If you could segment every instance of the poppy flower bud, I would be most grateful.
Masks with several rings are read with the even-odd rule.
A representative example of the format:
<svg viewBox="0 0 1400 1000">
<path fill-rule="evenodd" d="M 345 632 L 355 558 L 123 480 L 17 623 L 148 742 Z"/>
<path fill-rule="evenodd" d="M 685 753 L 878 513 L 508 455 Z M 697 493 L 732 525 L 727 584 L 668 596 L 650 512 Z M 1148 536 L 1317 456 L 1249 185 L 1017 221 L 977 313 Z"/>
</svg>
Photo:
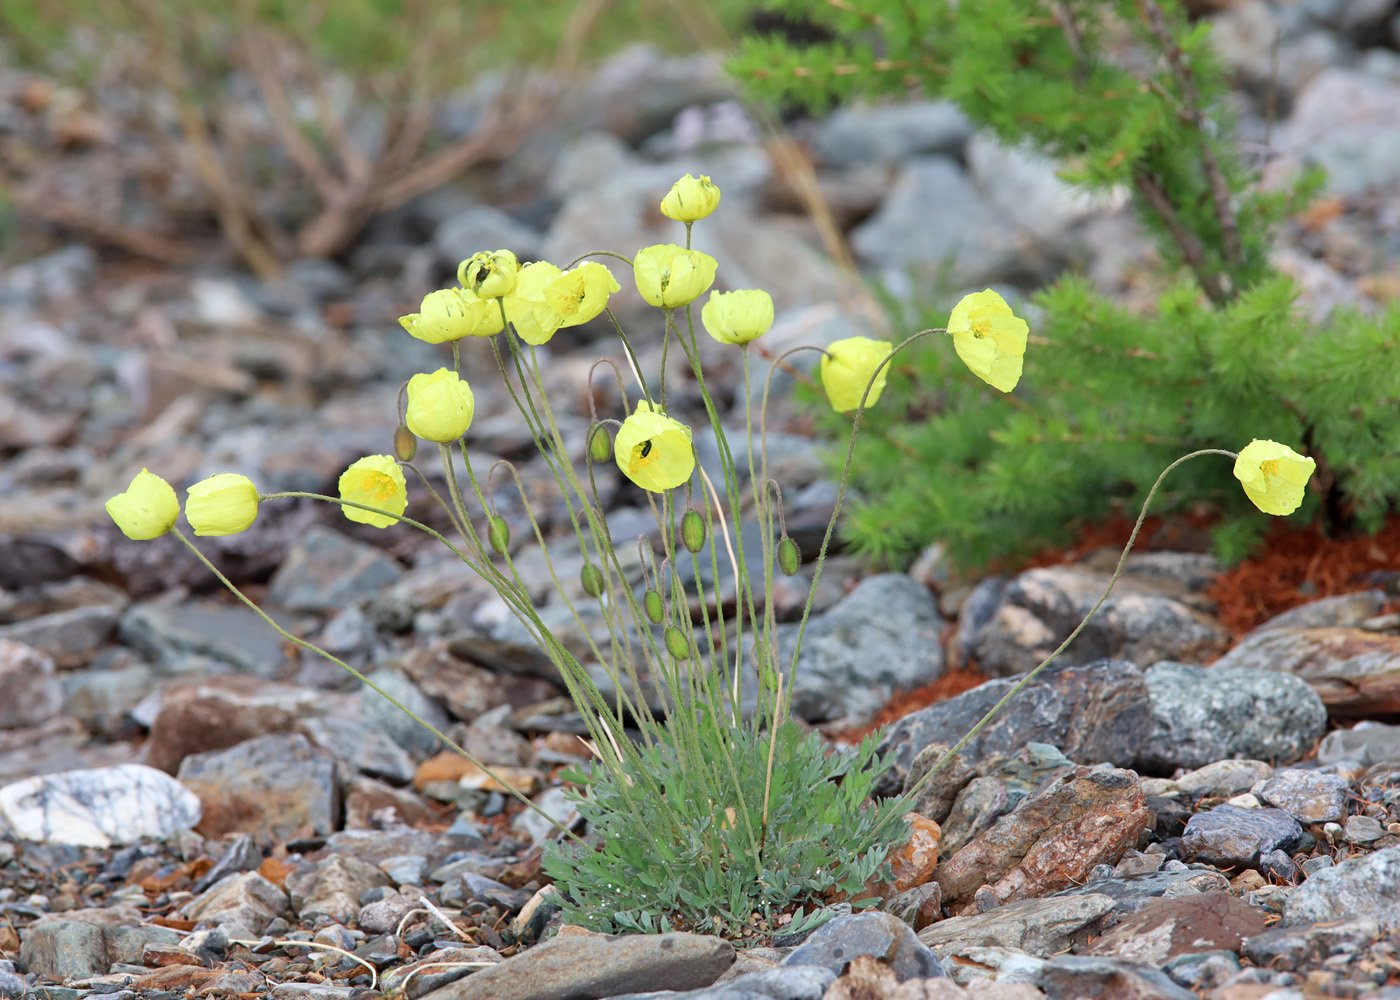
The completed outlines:
<svg viewBox="0 0 1400 1000">
<path fill-rule="evenodd" d="M 706 538 L 706 526 L 704 520 L 697 510 L 688 509 L 683 516 L 681 527 L 681 536 L 684 547 L 691 553 L 698 553 L 703 549 Z"/>
<path fill-rule="evenodd" d="M 799 545 L 790 537 L 784 534 L 777 545 L 777 561 L 780 569 L 785 575 L 790 576 L 796 574 L 801 562 L 801 555 Z"/>
<path fill-rule="evenodd" d="M 646 616 L 653 624 L 660 624 L 664 618 L 664 606 L 662 597 L 658 590 L 648 588 L 645 592 L 643 598 L 643 605 Z"/>
<path fill-rule="evenodd" d="M 611 436 L 607 428 L 601 424 L 593 429 L 589 439 L 589 451 L 591 459 L 597 463 L 605 462 L 612 454 L 613 449 Z"/>
<path fill-rule="evenodd" d="M 411 462 L 416 454 L 417 438 L 405 424 L 399 424 L 395 431 L 393 439 L 393 446 L 395 457 L 402 462 Z"/>
<path fill-rule="evenodd" d="M 683 660 L 689 657 L 690 651 L 690 642 L 685 633 L 678 627 L 674 625 L 668 625 L 664 631 L 664 641 L 668 652 L 675 660 Z"/>
<path fill-rule="evenodd" d="M 585 593 L 592 598 L 598 598 L 603 593 L 604 585 L 603 575 L 597 566 L 591 563 L 586 563 L 580 573 L 580 583 Z"/>
<path fill-rule="evenodd" d="M 498 555 L 506 555 L 509 547 L 510 530 L 508 522 L 502 517 L 494 514 L 489 516 L 487 528 L 488 541 L 493 551 Z"/>
</svg>

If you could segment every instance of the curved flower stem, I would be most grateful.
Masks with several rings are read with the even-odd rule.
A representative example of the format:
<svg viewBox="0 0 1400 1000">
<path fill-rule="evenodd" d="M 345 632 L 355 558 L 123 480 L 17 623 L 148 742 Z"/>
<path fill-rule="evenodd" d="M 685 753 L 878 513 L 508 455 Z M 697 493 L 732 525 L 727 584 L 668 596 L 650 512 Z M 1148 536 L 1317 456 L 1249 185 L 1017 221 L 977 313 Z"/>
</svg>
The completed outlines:
<svg viewBox="0 0 1400 1000">
<path fill-rule="evenodd" d="M 1007 692 L 999 701 L 901 797 L 910 802 L 919 791 L 1002 710 L 1007 703 L 1033 680 L 1065 650 L 1083 631 L 1111 594 L 1123 572 L 1126 562 L 1147 515 L 1151 503 L 1168 474 L 1183 463 L 1200 456 L 1215 454 L 1237 459 L 1237 453 L 1222 449 L 1200 449 L 1177 459 L 1164 469 L 1145 498 L 1131 533 L 1105 591 L 1079 624 L 1060 645 Z"/>
<path fill-rule="evenodd" d="M 288 632 L 249 598 L 220 571 L 177 527 L 171 531 L 230 592 L 285 640 L 320 656 L 342 668 L 457 753 L 466 759 L 524 804 L 582 846 L 584 841 L 483 763 L 354 667 L 312 643 Z M 307 494 L 279 494 L 293 496 Z"/>
</svg>

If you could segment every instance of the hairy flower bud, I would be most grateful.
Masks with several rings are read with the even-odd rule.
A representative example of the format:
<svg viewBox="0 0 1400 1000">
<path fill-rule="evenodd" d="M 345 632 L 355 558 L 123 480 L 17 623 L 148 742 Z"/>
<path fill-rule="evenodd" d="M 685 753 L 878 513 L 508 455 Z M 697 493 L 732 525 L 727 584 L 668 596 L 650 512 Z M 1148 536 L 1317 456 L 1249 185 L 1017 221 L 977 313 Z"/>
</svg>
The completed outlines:
<svg viewBox="0 0 1400 1000">
<path fill-rule="evenodd" d="M 489 516 L 487 528 L 488 540 L 493 551 L 498 555 L 506 555 L 509 547 L 510 529 L 507 521 L 502 517 L 494 514 Z"/>
<path fill-rule="evenodd" d="M 688 509 L 683 516 L 681 527 L 681 536 L 683 544 L 690 553 L 699 553 L 704 547 L 706 539 L 706 526 L 704 520 L 697 510 Z"/>
<path fill-rule="evenodd" d="M 596 599 L 602 595 L 604 587 L 604 576 L 597 566 L 591 563 L 586 563 L 580 573 L 580 581 L 582 588 L 587 595 Z"/>
<path fill-rule="evenodd" d="M 411 462 L 416 454 L 417 438 L 406 424 L 401 424 L 395 430 L 393 440 L 393 446 L 395 457 L 402 462 Z"/>
<path fill-rule="evenodd" d="M 646 616 L 653 624 L 660 624 L 664 618 L 664 605 L 662 596 L 657 590 L 649 588 L 645 592 L 643 598 L 643 605 Z"/>
<path fill-rule="evenodd" d="M 790 537 L 784 534 L 777 545 L 777 561 L 780 569 L 785 575 L 790 576 L 796 574 L 801 562 L 801 554 L 798 544 Z"/>
<path fill-rule="evenodd" d="M 690 645 L 688 637 L 680 628 L 674 625 L 668 625 L 664 631 L 664 641 L 668 652 L 675 660 L 683 660 L 688 658 L 690 653 Z"/>
<path fill-rule="evenodd" d="M 592 460 L 596 463 L 606 462 L 611 456 L 613 451 L 612 439 L 607 427 L 598 424 L 591 433 L 589 440 L 589 453 Z"/>
</svg>

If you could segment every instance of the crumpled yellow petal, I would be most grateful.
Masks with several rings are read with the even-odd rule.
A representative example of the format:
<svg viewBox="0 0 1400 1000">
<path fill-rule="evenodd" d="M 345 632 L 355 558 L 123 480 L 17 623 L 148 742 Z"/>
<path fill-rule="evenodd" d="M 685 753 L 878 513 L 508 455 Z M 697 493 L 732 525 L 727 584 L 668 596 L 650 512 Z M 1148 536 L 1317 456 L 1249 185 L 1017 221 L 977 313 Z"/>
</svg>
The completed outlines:
<svg viewBox="0 0 1400 1000">
<path fill-rule="evenodd" d="M 626 418 L 617 432 L 614 444 L 615 460 L 624 475 L 641 488 L 653 492 L 661 492 L 683 485 L 696 468 L 690 428 L 662 413 L 654 410 L 646 400 L 638 402 L 637 411 Z"/>
<path fill-rule="evenodd" d="M 832 342 L 826 349 L 820 364 L 820 378 L 833 409 L 843 414 L 858 408 L 869 384 L 870 390 L 864 405 L 871 406 L 877 402 L 886 384 L 889 366 L 881 364 L 891 354 L 892 346 L 889 342 L 863 337 L 853 337 Z"/>
<path fill-rule="evenodd" d="M 362 458 L 351 464 L 340 477 L 338 484 L 340 499 L 373 506 L 389 513 L 382 513 L 342 505 L 342 510 L 347 519 L 384 529 L 398 521 L 397 515 L 402 514 L 407 505 L 406 484 L 402 471 L 394 458 L 388 455 L 375 455 Z"/>
<path fill-rule="evenodd" d="M 1028 323 L 1014 315 L 1010 307 L 1000 295 L 990 289 L 965 296 L 953 309 L 947 328 L 953 338 L 955 350 L 971 371 L 985 382 L 1004 392 L 1013 391 L 1021 376 L 1028 335 Z"/>
<path fill-rule="evenodd" d="M 107 500 L 105 508 L 119 528 L 127 537 L 136 540 L 149 540 L 163 535 L 172 529 L 179 515 L 179 503 L 174 490 L 167 481 L 143 468 L 131 481 L 126 491 Z"/>
<path fill-rule="evenodd" d="M 413 434 L 425 440 L 441 443 L 456 441 L 467 431 L 474 414 L 474 395 L 468 383 L 450 369 L 440 368 L 434 372 L 416 374 L 409 380 L 406 390 L 407 400 L 405 423 Z"/>
<path fill-rule="evenodd" d="M 1302 502 L 1307 484 L 1317 465 L 1313 459 L 1299 454 L 1287 446 L 1270 440 L 1255 439 L 1240 452 L 1234 464 L 1233 473 L 1240 482 L 1248 498 L 1263 512 L 1278 516 L 1288 515 L 1296 510 Z"/>
<path fill-rule="evenodd" d="M 220 473 L 196 483 L 187 489 L 185 516 L 197 536 L 221 536 L 239 533 L 251 526 L 257 516 L 259 497 L 257 487 L 248 477 L 233 473 Z"/>
</svg>

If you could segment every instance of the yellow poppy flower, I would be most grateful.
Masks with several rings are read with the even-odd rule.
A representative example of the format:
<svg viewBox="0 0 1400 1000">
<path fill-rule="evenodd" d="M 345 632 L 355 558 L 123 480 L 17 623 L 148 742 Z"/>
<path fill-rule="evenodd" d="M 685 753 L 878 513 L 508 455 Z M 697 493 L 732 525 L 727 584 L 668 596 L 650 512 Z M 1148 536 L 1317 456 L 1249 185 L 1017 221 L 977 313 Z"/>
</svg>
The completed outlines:
<svg viewBox="0 0 1400 1000">
<path fill-rule="evenodd" d="M 456 441 L 467 431 L 474 414 L 474 395 L 468 383 L 451 370 L 441 367 L 436 372 L 415 374 L 409 381 L 406 389 L 407 401 L 405 421 L 409 430 L 419 438 L 440 443 Z"/>
<path fill-rule="evenodd" d="M 461 285 L 483 299 L 498 298 L 510 293 L 514 287 L 519 269 L 518 259 L 511 250 L 499 250 L 495 252 L 480 252 L 461 262 L 458 268 L 458 280 Z"/>
<path fill-rule="evenodd" d="M 634 276 L 637 287 L 644 300 L 654 306 L 669 309 L 687 305 L 709 289 L 715 278 L 717 263 L 713 257 L 698 251 L 689 251 L 675 244 L 661 244 L 639 250 L 634 261 Z"/>
<path fill-rule="evenodd" d="M 546 289 L 564 273 L 552 263 L 539 261 L 520 268 L 513 291 L 503 298 L 506 317 L 522 340 L 533 345 L 545 344 L 563 324 L 565 318 L 547 300 Z"/>
<path fill-rule="evenodd" d="M 1004 392 L 1012 392 L 1021 375 L 1028 334 L 1028 323 L 1014 315 L 1005 300 L 992 289 L 964 296 L 953 310 L 946 328 L 953 337 L 955 350 L 971 371 L 981 379 Z"/>
<path fill-rule="evenodd" d="M 440 343 L 458 340 L 467 336 L 490 337 L 504 328 L 497 302 L 481 298 L 465 288 L 451 288 L 432 292 L 423 299 L 419 312 L 400 317 L 398 322 L 414 337 L 429 343 Z"/>
<path fill-rule="evenodd" d="M 724 293 L 712 291 L 701 312 L 702 323 L 713 339 L 726 344 L 745 344 L 766 333 L 774 321 L 774 305 L 771 297 L 766 291 L 754 289 Z"/>
<path fill-rule="evenodd" d="M 235 534 L 246 530 L 254 521 L 258 512 L 259 495 L 255 484 L 245 476 L 232 473 L 220 473 L 199 482 L 188 488 L 185 510 L 186 518 L 198 536 L 217 536 Z"/>
<path fill-rule="evenodd" d="M 350 465 L 340 477 L 338 484 L 340 499 L 373 506 L 386 513 L 365 510 L 357 507 L 342 506 L 342 511 L 349 520 L 382 528 L 395 524 L 407 505 L 406 486 L 403 473 L 393 458 L 387 455 L 373 455 L 358 460 Z"/>
<path fill-rule="evenodd" d="M 1306 485 L 1316 467 L 1315 461 L 1294 451 L 1288 447 L 1270 440 L 1255 439 L 1240 452 L 1234 465 L 1233 472 L 1251 501 L 1263 512 L 1279 516 L 1291 514 L 1302 502 Z"/>
<path fill-rule="evenodd" d="M 653 492 L 660 492 L 680 486 L 689 479 L 696 466 L 690 428 L 660 412 L 654 411 L 646 400 L 638 402 L 636 412 L 626 418 L 617 432 L 614 445 L 615 460 L 624 475 L 641 488 Z"/>
<path fill-rule="evenodd" d="M 132 540 L 149 540 L 163 535 L 172 529 L 179 514 L 179 503 L 174 490 L 165 480 L 143 468 L 131 481 L 126 491 L 107 500 L 104 507 L 123 533 Z"/>
<path fill-rule="evenodd" d="M 718 205 L 721 195 L 720 189 L 712 183 L 709 177 L 703 175 L 697 179 L 688 173 L 676 182 L 660 204 L 662 214 L 676 221 L 691 222 L 704 218 L 713 212 Z"/>
<path fill-rule="evenodd" d="M 827 347 L 820 364 L 820 378 L 833 409 L 842 414 L 858 408 L 869 384 L 870 390 L 864 405 L 870 406 L 877 402 L 885 387 L 889 366 L 881 366 L 893 348 L 889 342 L 863 337 L 854 337 L 835 341 Z"/>
<path fill-rule="evenodd" d="M 610 294 L 620 291 L 620 286 L 608 268 L 601 263 L 589 261 L 562 273 L 544 286 L 544 300 L 562 319 L 560 328 L 576 326 L 594 319 L 606 308 Z"/>
</svg>

